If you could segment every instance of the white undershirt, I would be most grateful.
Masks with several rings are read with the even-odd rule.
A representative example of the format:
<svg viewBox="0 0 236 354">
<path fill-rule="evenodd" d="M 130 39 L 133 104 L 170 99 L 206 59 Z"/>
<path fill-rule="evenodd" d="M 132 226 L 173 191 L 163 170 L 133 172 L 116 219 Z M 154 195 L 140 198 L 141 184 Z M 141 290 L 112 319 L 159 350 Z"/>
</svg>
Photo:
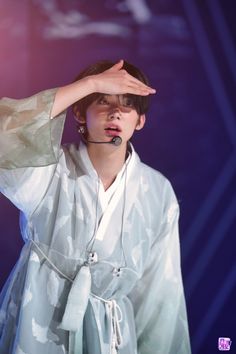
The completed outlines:
<svg viewBox="0 0 236 354">
<path fill-rule="evenodd" d="M 126 159 L 125 163 L 120 171 L 117 175 L 114 181 L 109 188 L 105 191 L 103 184 L 101 180 L 99 180 L 100 185 L 99 188 L 99 199 L 102 210 L 103 213 L 109 204 L 120 183 L 125 183 L 125 170 L 127 167 L 129 163 L 131 156 L 130 152 L 129 154 L 127 159 Z"/>
<path fill-rule="evenodd" d="M 82 143 L 80 147 L 80 154 L 90 175 L 94 176 L 97 180 L 99 184 L 98 187 L 98 193 L 99 203 L 101 207 L 101 213 L 98 217 L 99 222 L 98 227 L 96 233 L 95 239 L 102 241 L 111 216 L 118 202 L 122 196 L 124 192 L 126 183 L 133 168 L 135 161 L 135 153 L 131 145 L 131 151 L 127 151 L 129 155 L 124 164 L 121 170 L 117 175 L 115 180 L 109 188 L 105 192 L 103 184 L 92 164 L 87 151 L 87 147 Z"/>
</svg>

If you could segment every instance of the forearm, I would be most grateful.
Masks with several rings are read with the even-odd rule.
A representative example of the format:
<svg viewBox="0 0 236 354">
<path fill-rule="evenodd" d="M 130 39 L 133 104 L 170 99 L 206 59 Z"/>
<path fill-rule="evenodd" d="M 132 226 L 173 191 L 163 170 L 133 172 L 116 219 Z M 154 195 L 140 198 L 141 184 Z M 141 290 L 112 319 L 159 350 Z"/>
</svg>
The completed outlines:
<svg viewBox="0 0 236 354">
<path fill-rule="evenodd" d="M 52 119 L 58 115 L 69 107 L 77 101 L 92 93 L 94 90 L 93 80 L 89 77 L 85 77 L 84 79 L 80 80 L 59 88 L 57 91 L 53 105 L 51 115 Z"/>
<path fill-rule="evenodd" d="M 132 76 L 122 69 L 123 63 L 123 59 L 109 69 L 99 74 L 95 75 L 88 76 L 71 84 L 59 88 L 56 94 L 51 116 L 52 118 L 56 116 L 62 112 L 74 103 L 88 95 L 97 92 L 105 94 L 117 95 L 122 94 L 128 94 L 141 95 L 146 96 L 150 94 L 154 94 L 156 91 L 142 82 Z"/>
</svg>

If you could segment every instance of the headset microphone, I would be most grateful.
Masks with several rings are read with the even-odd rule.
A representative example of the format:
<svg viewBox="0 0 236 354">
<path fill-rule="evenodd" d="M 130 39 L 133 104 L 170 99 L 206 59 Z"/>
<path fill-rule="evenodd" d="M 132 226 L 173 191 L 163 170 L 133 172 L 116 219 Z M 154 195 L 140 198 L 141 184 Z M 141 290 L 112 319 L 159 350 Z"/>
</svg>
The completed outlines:
<svg viewBox="0 0 236 354">
<path fill-rule="evenodd" d="M 121 145 L 122 141 L 122 138 L 119 136 L 114 136 L 111 141 L 105 142 L 106 141 L 102 142 L 102 141 L 97 142 L 99 141 L 93 141 L 87 140 L 85 141 L 89 143 L 102 144 L 112 144 L 116 146 L 117 146 Z"/>
<path fill-rule="evenodd" d="M 122 141 L 122 138 L 120 136 L 117 136 L 113 137 L 111 141 L 110 142 L 110 143 L 116 145 L 114 146 L 118 146 L 121 145 Z"/>
</svg>

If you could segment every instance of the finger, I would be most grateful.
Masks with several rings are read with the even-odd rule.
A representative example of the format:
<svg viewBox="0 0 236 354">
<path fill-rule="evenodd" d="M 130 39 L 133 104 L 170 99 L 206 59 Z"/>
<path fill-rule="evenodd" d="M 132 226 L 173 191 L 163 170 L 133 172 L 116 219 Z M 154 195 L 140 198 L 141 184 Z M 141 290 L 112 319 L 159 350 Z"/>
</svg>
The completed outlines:
<svg viewBox="0 0 236 354">
<path fill-rule="evenodd" d="M 122 59 L 120 60 L 116 63 L 110 68 L 106 71 L 118 71 L 122 68 L 124 64 L 124 60 Z"/>
<path fill-rule="evenodd" d="M 153 88 L 145 84 L 137 79 L 132 77 L 128 85 L 129 86 L 133 88 L 134 89 L 142 91 L 140 92 L 156 93 L 156 90 Z"/>
<path fill-rule="evenodd" d="M 133 86 L 128 86 L 126 90 L 127 92 L 125 93 L 131 94 L 143 96 L 147 96 L 147 95 L 156 93 L 156 90 L 155 90 L 151 88 L 141 88 L 137 86 L 135 86 L 131 85 Z"/>
<path fill-rule="evenodd" d="M 156 92 L 156 90 L 155 89 L 145 85 L 145 86 L 136 85 L 132 87 L 136 88 L 135 89 L 145 92 L 152 93 L 150 94 L 155 94 Z"/>
<path fill-rule="evenodd" d="M 141 81 L 130 75 L 130 78 L 129 79 L 132 84 L 139 86 L 142 88 L 150 89 L 155 91 L 156 90 L 152 88 L 146 84 Z"/>
<path fill-rule="evenodd" d="M 145 88 L 150 89 L 154 91 L 156 90 L 152 88 L 143 82 L 131 75 L 124 70 L 120 70 L 123 71 L 124 78 L 128 84 L 130 83 L 138 86 L 142 88 Z"/>
<path fill-rule="evenodd" d="M 153 88 L 145 84 L 137 79 L 136 79 L 132 77 L 129 82 L 128 85 L 133 88 L 138 90 L 154 94 L 155 92 L 156 94 L 156 90 Z"/>
</svg>

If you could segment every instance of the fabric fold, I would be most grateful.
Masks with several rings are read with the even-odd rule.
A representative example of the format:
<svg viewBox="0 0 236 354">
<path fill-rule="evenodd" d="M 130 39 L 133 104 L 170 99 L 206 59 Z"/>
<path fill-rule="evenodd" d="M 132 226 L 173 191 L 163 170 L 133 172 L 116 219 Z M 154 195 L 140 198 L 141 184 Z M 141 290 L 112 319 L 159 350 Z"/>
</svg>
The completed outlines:
<svg viewBox="0 0 236 354">
<path fill-rule="evenodd" d="M 69 331 L 79 331 L 82 325 L 85 312 L 88 304 L 89 296 L 91 288 L 91 274 L 89 266 L 86 265 L 81 267 L 74 280 L 70 291 L 68 296 L 64 314 L 59 328 Z"/>
<path fill-rule="evenodd" d="M 20 168 L 24 167 L 45 166 L 56 163 L 59 155 L 62 134 L 64 126 L 65 116 L 64 112 L 51 120 L 51 112 L 57 89 L 51 89 L 39 93 L 31 97 L 19 100 L 8 98 L 4 98 L 0 100 L 0 168 L 9 169 Z"/>
</svg>

